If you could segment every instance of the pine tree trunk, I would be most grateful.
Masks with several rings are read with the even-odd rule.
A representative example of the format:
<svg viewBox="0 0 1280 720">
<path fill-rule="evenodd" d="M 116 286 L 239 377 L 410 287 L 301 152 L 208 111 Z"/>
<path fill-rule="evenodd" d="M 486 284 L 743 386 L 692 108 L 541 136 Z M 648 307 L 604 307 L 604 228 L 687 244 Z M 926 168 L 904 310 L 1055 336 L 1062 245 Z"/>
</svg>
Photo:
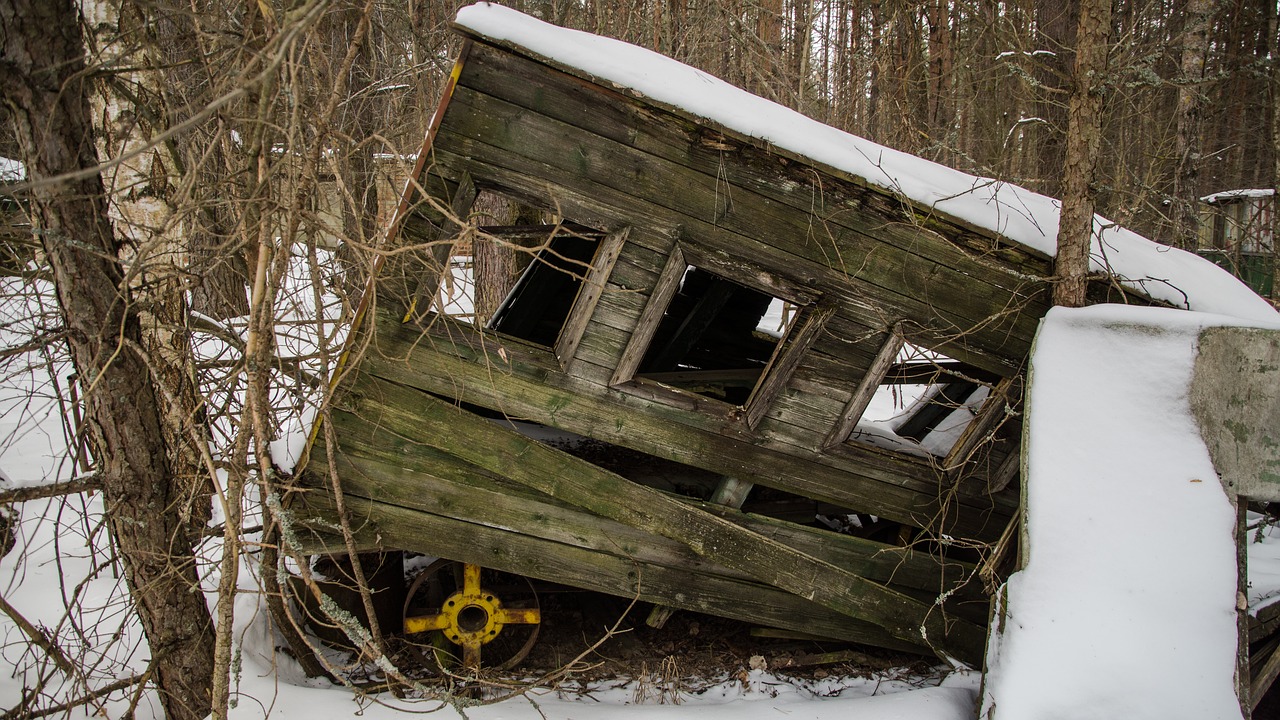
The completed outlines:
<svg viewBox="0 0 1280 720">
<path fill-rule="evenodd" d="M 1176 147 L 1177 159 L 1172 196 L 1172 233 L 1169 244 L 1186 249 L 1195 249 L 1200 231 L 1198 214 L 1201 119 L 1204 102 L 1203 84 L 1205 63 L 1213 4 L 1212 0 L 1188 0 L 1184 10 L 1184 25 L 1181 37 L 1180 84 L 1178 88 L 1176 123 Z"/>
<path fill-rule="evenodd" d="M 1110 33 L 1111 0 L 1081 0 L 1079 10 L 1075 66 L 1068 108 L 1068 124 L 1066 158 L 1062 175 L 1063 181 L 1062 206 L 1057 244 L 1058 248 L 1055 270 L 1054 304 L 1080 308 L 1086 304 L 1087 277 L 1094 218 L 1094 196 L 1093 183 L 1099 154 L 1104 93 L 1102 74 L 1106 71 Z"/>
<path fill-rule="evenodd" d="M 1280 65 L 1273 65 L 1270 72 L 1271 78 L 1271 98 L 1272 110 L 1271 139 L 1273 155 L 1273 177 L 1271 186 L 1274 190 L 1270 206 L 1270 244 L 1272 268 L 1272 285 L 1270 297 L 1274 305 L 1280 308 Z"/>
<path fill-rule="evenodd" d="M 165 714 L 172 720 L 198 719 L 208 714 L 213 667 L 213 626 L 198 580 L 190 543 L 191 529 L 178 513 L 187 498 L 171 467 L 163 433 L 162 408 L 147 365 L 141 354 L 141 325 L 131 305 L 118 256 L 119 244 L 109 221 L 101 177 L 96 171 L 78 178 L 37 185 L 31 190 L 33 217 L 49 263 L 76 370 L 85 389 L 85 414 L 103 488 L 108 525 L 119 550 L 125 577 L 151 649 L 153 666 Z M 83 78 L 87 77 L 78 13 L 70 0 L 0 0 L 0 33 L 5 39 L 0 68 L 0 96 L 10 113 L 30 179 L 38 182 L 96 166 L 97 160 Z"/>
<path fill-rule="evenodd" d="M 1039 182 L 1036 189 L 1045 194 L 1056 197 L 1065 193 L 1059 175 L 1065 160 L 1065 135 L 1069 128 L 1068 108 L 1064 99 L 1069 88 L 1077 33 L 1075 20 L 1080 4 L 1078 0 L 1055 1 L 1037 0 L 1034 5 L 1038 44 L 1033 50 L 1038 53 L 1037 82 L 1041 89 L 1034 113 L 1044 121 L 1037 129 L 1038 166 L 1037 171 Z"/>
</svg>

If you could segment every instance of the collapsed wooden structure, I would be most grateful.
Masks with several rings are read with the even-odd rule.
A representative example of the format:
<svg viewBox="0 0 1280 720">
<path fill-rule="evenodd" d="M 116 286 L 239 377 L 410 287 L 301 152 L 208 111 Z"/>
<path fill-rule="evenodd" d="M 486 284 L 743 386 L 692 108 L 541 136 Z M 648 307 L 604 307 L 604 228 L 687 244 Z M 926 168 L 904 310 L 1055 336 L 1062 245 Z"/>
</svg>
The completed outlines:
<svg viewBox="0 0 1280 720">
<path fill-rule="evenodd" d="M 335 393 L 331 432 L 318 434 L 292 506 L 314 549 L 338 551 L 334 476 L 361 549 L 406 549 L 613 594 L 817 635 L 980 661 L 988 607 L 970 548 L 999 540 L 1018 507 L 1021 377 L 1038 320 L 1048 310 L 1051 258 L 988 230 L 922 206 L 858 177 L 603 81 L 521 46 L 462 27 L 466 41 L 397 217 L 392 252 L 371 289 Z M 491 318 L 458 317 L 447 306 L 455 285 L 469 279 L 457 266 L 477 236 L 521 247 L 528 267 Z M 471 212 L 483 192 L 539 209 L 546 223 L 496 226 Z M 867 406 L 910 385 L 920 397 L 889 423 L 870 423 Z M 1133 293 L 1099 282 L 1098 299 Z"/>
</svg>

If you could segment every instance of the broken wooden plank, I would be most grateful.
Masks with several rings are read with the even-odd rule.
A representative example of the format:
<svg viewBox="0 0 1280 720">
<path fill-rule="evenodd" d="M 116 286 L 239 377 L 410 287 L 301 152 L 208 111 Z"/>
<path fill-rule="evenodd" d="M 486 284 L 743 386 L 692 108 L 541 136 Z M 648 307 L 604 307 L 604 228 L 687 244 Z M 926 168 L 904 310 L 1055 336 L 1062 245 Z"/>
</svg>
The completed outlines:
<svg viewBox="0 0 1280 720">
<path fill-rule="evenodd" d="M 344 443 L 335 454 L 337 471 L 347 497 L 365 497 L 423 512 L 445 514 L 456 519 L 500 529 L 518 529 L 521 534 L 687 572 L 743 579 L 752 577 L 742 571 L 712 565 L 679 542 L 588 513 L 490 473 L 438 449 L 411 440 L 373 418 L 336 411 L 331 418 Z M 970 601 L 968 592 L 955 593 L 973 576 L 976 568 L 966 563 L 938 558 L 922 550 L 892 546 L 827 531 L 699 503 L 693 503 L 740 526 L 905 593 L 932 601 L 943 594 Z M 319 458 L 308 472 L 320 478 L 331 468 Z"/>
<path fill-rule="evenodd" d="M 823 445 L 827 448 L 844 443 L 865 412 L 878 389 L 884 376 L 897 358 L 905 342 L 901 323 L 896 323 L 889 331 L 879 351 L 861 379 L 851 398 L 842 410 L 835 425 L 825 439 Z"/>
<path fill-rule="evenodd" d="M 990 436 L 1021 401 L 1021 379 L 1018 377 L 1004 378 L 992 388 L 989 396 L 983 403 L 976 415 L 968 424 L 942 463 L 943 471 L 953 475 L 963 467 L 982 443 L 991 439 Z"/>
<path fill-rule="evenodd" d="M 982 658 L 986 630 L 957 618 L 949 622 L 935 608 L 747 530 L 578 459 L 569 457 L 436 399 L 409 393 L 385 381 L 370 379 L 364 387 L 381 389 L 375 408 L 387 422 L 409 423 L 425 443 L 440 447 L 475 465 L 602 516 L 685 543 L 698 554 L 720 564 L 744 571 L 771 585 L 809 599 L 835 611 L 873 623 L 905 643 L 926 642 L 940 654 L 976 664 Z"/>
<path fill-rule="evenodd" d="M 599 385 L 585 383 L 577 377 L 549 372 L 539 374 L 535 367 L 513 367 L 517 359 L 509 347 L 505 363 L 496 349 L 481 354 L 445 337 L 422 334 L 379 311 L 378 353 L 365 356 L 361 369 L 424 390 L 535 420 L 636 450 L 722 474 L 745 477 L 786 491 L 968 538 L 999 537 L 1014 506 L 985 498 L 968 500 L 961 494 L 943 510 L 938 504 L 936 474 L 927 464 L 858 448 L 841 457 L 796 455 L 788 445 L 773 449 L 701 414 L 688 415 L 660 404 L 649 404 L 633 394 L 599 394 Z"/>
<path fill-rule="evenodd" d="M 667 602 L 684 609 L 748 622 L 803 629 L 854 642 L 917 653 L 930 651 L 919 643 L 902 641 L 870 623 L 837 613 L 800 597 L 762 584 L 708 575 L 696 577 L 696 586 L 688 573 L 522 535 L 501 529 L 472 524 L 444 516 L 419 512 L 355 496 L 347 502 L 359 549 L 403 548 L 540 579 L 649 602 Z M 328 497 L 311 495 L 292 510 L 303 552 L 323 554 L 344 550 L 343 541 L 332 534 L 334 511 Z"/>
</svg>

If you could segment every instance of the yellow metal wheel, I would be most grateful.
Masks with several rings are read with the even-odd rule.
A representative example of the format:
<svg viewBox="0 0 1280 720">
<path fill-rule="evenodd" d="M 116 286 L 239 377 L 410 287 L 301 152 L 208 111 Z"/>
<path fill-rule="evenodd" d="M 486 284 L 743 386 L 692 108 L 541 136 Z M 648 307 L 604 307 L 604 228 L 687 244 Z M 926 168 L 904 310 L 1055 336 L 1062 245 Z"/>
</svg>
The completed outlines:
<svg viewBox="0 0 1280 720">
<path fill-rule="evenodd" d="M 536 593 L 527 578 L 483 569 L 478 566 L 439 559 L 427 567 L 414 580 L 407 593 L 403 629 L 407 638 L 420 647 L 431 649 L 426 655 L 443 668 L 459 661 L 466 669 L 478 669 L 481 664 L 482 646 L 486 646 L 486 666 L 502 669 L 513 667 L 527 655 L 537 638 L 540 616 Z M 454 648 L 460 648 L 460 657 Z"/>
</svg>

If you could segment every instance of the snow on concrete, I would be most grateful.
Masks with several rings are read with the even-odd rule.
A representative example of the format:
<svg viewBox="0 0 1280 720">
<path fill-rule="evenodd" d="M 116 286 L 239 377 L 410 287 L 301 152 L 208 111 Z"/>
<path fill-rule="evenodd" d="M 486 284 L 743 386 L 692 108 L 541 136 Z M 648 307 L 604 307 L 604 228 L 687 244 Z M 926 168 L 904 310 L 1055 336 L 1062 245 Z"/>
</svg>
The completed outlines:
<svg viewBox="0 0 1280 720">
<path fill-rule="evenodd" d="M 1239 323 L 1229 318 L 1163 309 L 1103 305 L 1077 310 L 1055 308 L 1046 316 L 1033 349 L 1027 409 L 1024 569 L 1010 578 L 1002 599 L 1004 616 L 989 645 L 984 712 L 1003 718 L 1240 718 L 1235 692 L 1237 577 L 1234 536 L 1235 508 L 1218 479 L 1187 398 L 1201 328 Z"/>
<path fill-rule="evenodd" d="M 927 208 L 994 232 L 1013 242 L 1048 255 L 1055 255 L 1060 202 L 1000 180 L 973 176 L 832 128 L 790 109 L 751 94 L 709 74 L 643 48 L 609 38 L 557 27 L 510 9 L 486 2 L 461 9 L 456 23 L 472 32 L 493 40 L 516 45 L 533 54 L 585 73 L 604 84 L 647 97 L 656 103 L 809 158 L 818 163 L 851 174 Z M 1266 321 L 1277 317 L 1272 307 L 1230 274 L 1191 253 L 1160 245 L 1096 216 L 1092 269 L 1110 271 L 1126 284 L 1180 307 Z"/>
</svg>

